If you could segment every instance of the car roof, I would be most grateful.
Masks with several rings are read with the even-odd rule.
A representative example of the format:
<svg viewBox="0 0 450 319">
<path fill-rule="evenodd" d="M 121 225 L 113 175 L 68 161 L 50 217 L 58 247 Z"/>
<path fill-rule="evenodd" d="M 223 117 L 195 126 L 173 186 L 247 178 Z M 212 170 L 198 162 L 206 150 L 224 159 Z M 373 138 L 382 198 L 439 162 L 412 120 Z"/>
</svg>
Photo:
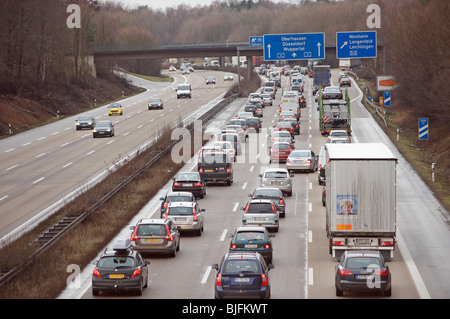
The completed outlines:
<svg viewBox="0 0 450 319">
<path fill-rule="evenodd" d="M 190 192 L 184 191 L 180 191 L 178 192 L 169 192 L 165 195 L 168 197 L 177 196 L 189 196 L 193 198 L 194 198 L 193 194 Z"/>
<path fill-rule="evenodd" d="M 191 207 L 197 204 L 194 202 L 172 202 L 170 203 L 169 203 L 168 207 Z"/>
<path fill-rule="evenodd" d="M 379 251 L 365 250 L 347 250 L 346 253 L 348 257 L 358 257 L 362 256 L 373 257 L 380 257 L 381 255 Z"/>
<path fill-rule="evenodd" d="M 265 199 L 251 199 L 249 200 L 249 204 L 258 203 L 273 203 L 273 200 L 268 198 L 263 198 Z"/>
<path fill-rule="evenodd" d="M 224 259 L 261 259 L 259 258 L 258 257 L 259 253 L 255 252 L 231 252 L 226 254 Z"/>
<path fill-rule="evenodd" d="M 285 168 L 266 168 L 264 172 L 271 172 L 280 171 L 287 172 L 289 171 Z"/>
<path fill-rule="evenodd" d="M 241 226 L 236 229 L 236 234 L 237 232 L 252 231 L 264 232 L 268 229 L 266 227 L 262 226 Z"/>
<path fill-rule="evenodd" d="M 139 220 L 138 224 L 165 224 L 169 222 L 169 219 L 155 218 L 145 218 L 140 220 Z"/>
</svg>

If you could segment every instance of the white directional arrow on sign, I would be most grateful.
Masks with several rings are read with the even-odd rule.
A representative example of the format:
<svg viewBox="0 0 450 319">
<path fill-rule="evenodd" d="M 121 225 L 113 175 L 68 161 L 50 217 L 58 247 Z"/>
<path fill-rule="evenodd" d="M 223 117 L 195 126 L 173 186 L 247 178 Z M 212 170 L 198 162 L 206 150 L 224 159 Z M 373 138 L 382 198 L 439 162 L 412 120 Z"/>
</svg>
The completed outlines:
<svg viewBox="0 0 450 319">
<path fill-rule="evenodd" d="M 295 58 L 297 55 L 298 54 L 294 53 L 291 55 Z"/>
<path fill-rule="evenodd" d="M 267 45 L 268 51 L 268 58 L 272 57 L 271 56 L 270 50 L 271 46 L 270 44 Z"/>
<path fill-rule="evenodd" d="M 317 43 L 318 51 L 318 57 L 320 57 L 320 55 L 321 49 L 320 51 L 321 43 L 319 42 Z"/>
<path fill-rule="evenodd" d="M 348 43 L 346 40 L 340 48 L 341 49 L 343 49 Z"/>
</svg>

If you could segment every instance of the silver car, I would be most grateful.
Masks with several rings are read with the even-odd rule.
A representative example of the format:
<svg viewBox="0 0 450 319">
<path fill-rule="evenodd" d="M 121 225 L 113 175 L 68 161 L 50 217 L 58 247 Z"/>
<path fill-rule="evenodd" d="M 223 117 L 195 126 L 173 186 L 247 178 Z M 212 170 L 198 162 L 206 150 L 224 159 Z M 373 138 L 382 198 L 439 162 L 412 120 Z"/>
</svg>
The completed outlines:
<svg viewBox="0 0 450 319">
<path fill-rule="evenodd" d="M 180 234 L 177 228 L 170 219 L 141 219 L 136 226 L 131 226 L 130 228 L 133 232 L 130 239 L 133 249 L 140 252 L 141 254 L 148 253 L 168 253 L 174 258 L 180 246 Z"/>
<path fill-rule="evenodd" d="M 276 206 L 275 202 L 271 199 L 253 199 L 248 202 L 246 206 L 241 209 L 244 210 L 242 221 L 243 226 L 263 226 L 270 230 L 274 230 L 276 233 L 279 229 L 279 213 Z"/>
<path fill-rule="evenodd" d="M 171 220 L 177 228 L 181 231 L 192 231 L 200 236 L 204 228 L 204 217 L 202 213 L 206 210 L 200 209 L 197 202 L 171 202 L 168 206 L 164 215 L 163 214 L 163 218 L 167 218 Z"/>
<path fill-rule="evenodd" d="M 286 167 L 289 171 L 294 170 L 306 170 L 310 172 L 315 172 L 318 167 L 318 158 L 313 151 L 309 150 L 295 150 L 291 152 L 286 161 Z"/>
<path fill-rule="evenodd" d="M 267 168 L 263 174 L 258 174 L 261 179 L 261 187 L 275 187 L 281 190 L 285 195 L 292 196 L 292 176 L 286 168 Z"/>
</svg>

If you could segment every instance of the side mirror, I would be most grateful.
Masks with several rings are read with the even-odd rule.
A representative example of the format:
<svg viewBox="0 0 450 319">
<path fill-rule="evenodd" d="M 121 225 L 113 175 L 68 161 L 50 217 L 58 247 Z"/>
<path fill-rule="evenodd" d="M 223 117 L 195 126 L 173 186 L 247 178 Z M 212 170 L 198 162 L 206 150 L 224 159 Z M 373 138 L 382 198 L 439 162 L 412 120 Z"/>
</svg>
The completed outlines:
<svg viewBox="0 0 450 319">
<path fill-rule="evenodd" d="M 218 270 L 218 264 L 213 264 L 212 267 L 212 269 Z"/>
<path fill-rule="evenodd" d="M 130 230 L 135 230 L 135 226 L 130 226 Z"/>
<path fill-rule="evenodd" d="M 269 264 L 268 266 L 269 270 L 272 269 L 274 269 L 274 265 L 273 264 Z"/>
<path fill-rule="evenodd" d="M 205 212 L 205 209 L 200 209 L 200 212 Z"/>
<path fill-rule="evenodd" d="M 98 263 L 98 260 L 94 260 L 93 263 L 95 265 L 99 264 Z"/>
</svg>

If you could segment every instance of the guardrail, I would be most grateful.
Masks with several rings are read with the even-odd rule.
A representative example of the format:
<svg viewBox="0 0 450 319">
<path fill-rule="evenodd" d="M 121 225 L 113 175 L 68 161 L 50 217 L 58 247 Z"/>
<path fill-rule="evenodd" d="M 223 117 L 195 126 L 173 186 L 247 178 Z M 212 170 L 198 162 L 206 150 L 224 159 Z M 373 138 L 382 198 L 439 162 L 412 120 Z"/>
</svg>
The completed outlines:
<svg viewBox="0 0 450 319">
<path fill-rule="evenodd" d="M 132 181 L 144 171 L 150 167 L 155 163 L 163 156 L 169 153 L 175 145 L 181 141 L 183 137 L 179 137 L 179 139 L 175 141 L 147 162 L 133 174 L 120 183 L 104 196 L 96 203 L 83 213 L 76 216 L 65 216 L 46 231 L 36 238 L 35 243 L 40 247 L 23 262 L 12 269 L 8 271 L 0 271 L 0 287 L 2 286 L 19 274 L 24 268 L 32 263 L 35 259 L 41 255 L 56 243 L 61 238 L 106 202 Z M 199 117 L 198 120 L 201 120 L 202 125 L 206 124 L 226 106 L 237 98 L 238 94 L 233 94 L 223 100 Z M 194 129 L 193 123 L 188 124 L 189 132 L 192 133 Z"/>
</svg>

